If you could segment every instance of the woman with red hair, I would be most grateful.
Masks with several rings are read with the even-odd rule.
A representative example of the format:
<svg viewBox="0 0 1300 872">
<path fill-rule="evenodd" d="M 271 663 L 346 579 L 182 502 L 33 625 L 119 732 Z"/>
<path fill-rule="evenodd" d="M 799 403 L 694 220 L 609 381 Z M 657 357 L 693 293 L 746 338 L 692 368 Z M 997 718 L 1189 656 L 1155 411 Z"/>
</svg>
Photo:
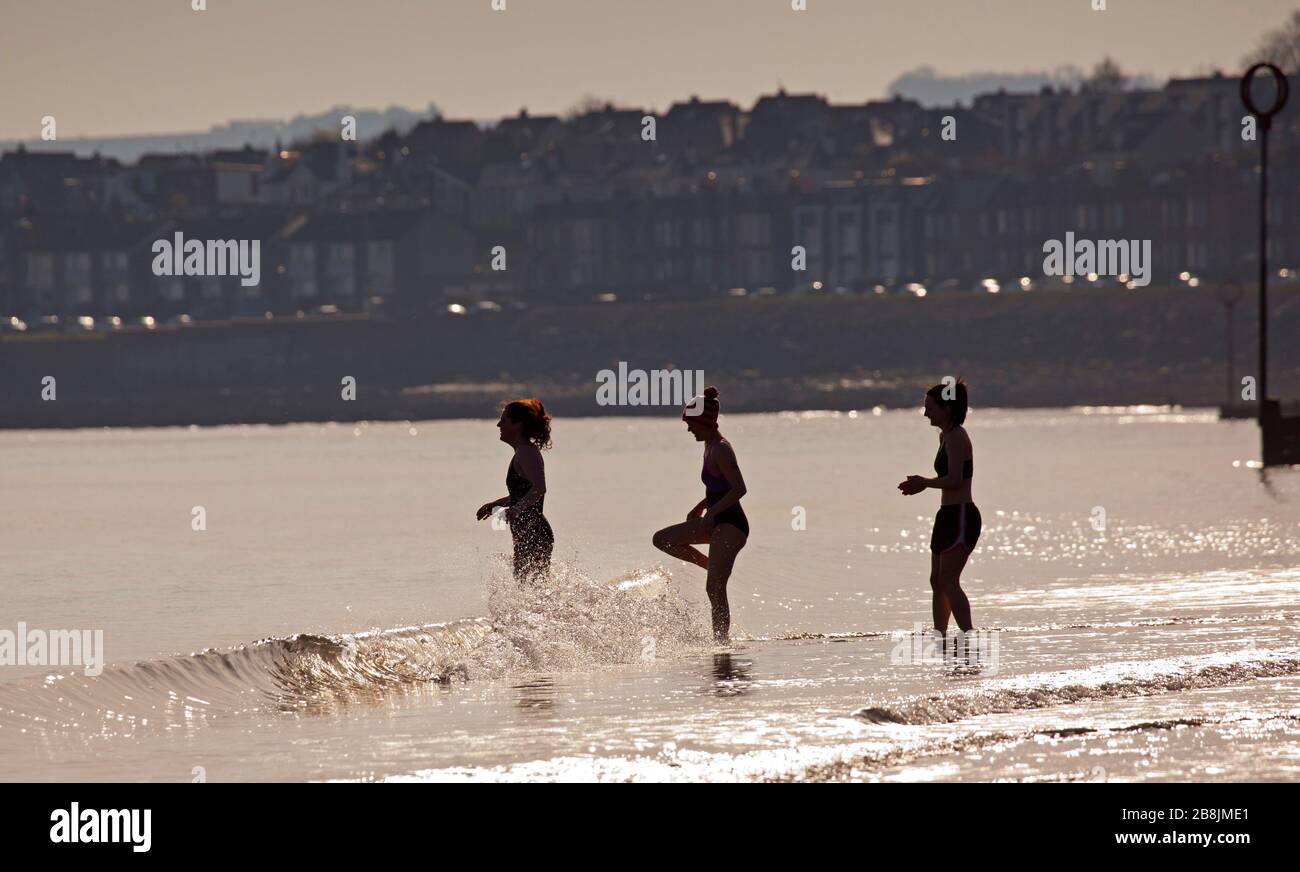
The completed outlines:
<svg viewBox="0 0 1300 872">
<path fill-rule="evenodd" d="M 691 509 L 685 522 L 664 528 L 653 536 L 653 545 L 668 554 L 704 568 L 707 573 L 706 591 L 710 600 L 714 638 L 723 645 L 729 640 L 730 616 L 726 587 L 739 551 L 746 545 L 750 526 L 740 502 L 746 490 L 733 447 L 720 433 L 718 422 L 720 407 L 718 388 L 708 385 L 702 397 L 693 398 L 682 414 L 688 430 L 697 441 L 705 443 L 701 478 L 706 488 L 706 497 Z M 710 549 L 707 556 L 694 546 L 707 543 Z"/>
<path fill-rule="evenodd" d="M 553 530 L 542 512 L 546 490 L 544 465 L 541 450 L 551 446 L 551 418 L 538 398 L 527 398 L 504 403 L 498 425 L 500 439 L 515 450 L 506 475 L 507 496 L 481 506 L 477 512 L 477 520 L 486 519 L 496 507 L 506 507 L 505 517 L 512 535 L 514 550 L 514 575 L 519 582 L 534 581 L 549 572 L 554 543 Z"/>
</svg>

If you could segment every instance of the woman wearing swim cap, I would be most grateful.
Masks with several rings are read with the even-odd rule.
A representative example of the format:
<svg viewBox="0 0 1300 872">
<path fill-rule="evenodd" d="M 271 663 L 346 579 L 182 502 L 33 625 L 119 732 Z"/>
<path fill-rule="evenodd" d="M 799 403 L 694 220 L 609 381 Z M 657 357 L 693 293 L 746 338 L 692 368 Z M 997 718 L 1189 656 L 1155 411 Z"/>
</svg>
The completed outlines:
<svg viewBox="0 0 1300 872">
<path fill-rule="evenodd" d="M 711 604 L 712 624 L 715 641 L 725 644 L 729 639 L 730 615 L 726 589 L 737 555 L 747 542 L 749 525 L 740 501 L 747 491 L 733 447 L 720 433 L 718 419 L 720 410 L 719 391 L 715 386 L 707 386 L 702 396 L 693 398 L 681 415 L 691 435 L 705 446 L 701 477 L 706 489 L 705 497 L 689 511 L 686 522 L 660 529 L 653 537 L 654 546 L 670 555 L 699 566 L 707 571 L 706 591 Z M 709 544 L 707 557 L 694 545 Z"/>
</svg>

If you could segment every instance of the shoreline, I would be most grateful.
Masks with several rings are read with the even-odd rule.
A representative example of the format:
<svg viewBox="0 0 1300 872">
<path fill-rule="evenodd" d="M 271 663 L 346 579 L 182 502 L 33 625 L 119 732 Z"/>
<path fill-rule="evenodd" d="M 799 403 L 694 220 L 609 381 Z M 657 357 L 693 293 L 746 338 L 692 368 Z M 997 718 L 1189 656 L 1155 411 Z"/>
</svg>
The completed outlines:
<svg viewBox="0 0 1300 872">
<path fill-rule="evenodd" d="M 445 422 L 481 422 L 497 416 L 496 407 L 492 405 L 487 411 L 435 416 L 418 416 L 303 418 L 280 420 L 247 420 L 134 424 L 72 424 L 40 427 L 0 426 L 0 433 L 123 430 L 213 429 L 225 427 L 287 427 L 295 425 L 335 425 L 402 424 L 412 426 Z M 1219 421 L 1255 421 L 1250 417 L 1221 415 L 1221 407 L 1209 405 L 1191 405 L 1156 403 L 1100 403 L 1051 406 L 1039 405 L 1014 406 L 1002 405 L 972 407 L 972 413 L 1055 412 L 1116 416 L 1199 415 L 1214 414 Z M 725 414 L 730 417 L 794 414 L 856 415 L 863 417 L 918 410 L 920 403 L 895 405 L 879 404 L 867 406 L 812 406 L 796 408 L 732 409 Z M 632 411 L 633 407 L 620 407 L 617 411 L 603 414 L 563 413 L 548 406 L 548 410 L 558 419 L 572 421 L 661 417 L 670 421 L 677 421 L 677 409 L 664 407 L 642 407 L 642 411 Z"/>
<path fill-rule="evenodd" d="M 1107 290 L 907 298 L 815 297 L 546 307 L 465 317 L 425 315 L 400 319 L 282 319 L 252 324 L 196 324 L 177 329 L 0 342 L 0 429 L 170 426 L 376 420 L 439 420 L 493 415 L 502 399 L 539 395 L 553 413 L 570 417 L 606 415 L 597 401 L 598 374 L 626 362 L 629 368 L 692 370 L 720 388 L 729 413 L 910 407 L 945 374 L 967 379 L 975 407 L 1060 408 L 1079 406 L 1222 406 L 1230 385 L 1254 374 L 1254 320 L 1239 312 L 1234 324 L 1237 351 L 1231 377 L 1226 370 L 1224 310 L 1212 289 L 1165 288 L 1138 292 Z M 1300 396 L 1300 344 L 1278 342 L 1270 362 L 1270 389 L 1283 399 Z M 1272 299 L 1271 329 L 1277 338 L 1300 334 L 1300 291 L 1284 287 Z M 616 415 L 663 414 L 664 407 L 618 406 Z M 51 378 L 58 387 L 53 402 L 42 398 Z"/>
</svg>

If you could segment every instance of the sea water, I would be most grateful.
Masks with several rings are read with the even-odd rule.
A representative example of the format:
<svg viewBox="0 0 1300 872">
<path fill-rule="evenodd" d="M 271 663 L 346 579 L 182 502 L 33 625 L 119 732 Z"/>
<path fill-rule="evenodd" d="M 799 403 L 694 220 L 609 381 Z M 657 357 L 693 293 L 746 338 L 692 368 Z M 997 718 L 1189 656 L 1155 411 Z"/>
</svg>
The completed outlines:
<svg viewBox="0 0 1300 872">
<path fill-rule="evenodd" d="M 545 510 L 557 534 L 555 573 L 545 586 L 518 587 L 507 573 L 508 534 L 473 518 L 478 505 L 502 496 L 509 449 L 496 439 L 495 414 L 468 421 L 0 433 L 0 627 L 102 633 L 105 669 L 97 676 L 73 665 L 0 665 L 0 778 L 46 780 L 1089 780 L 1300 779 L 1300 471 L 1257 469 L 1258 435 L 1251 421 L 1219 422 L 1211 411 L 1158 408 L 1035 410 L 973 410 L 968 425 L 975 449 L 974 497 L 986 526 L 963 579 L 982 638 L 996 642 L 996 668 L 905 656 L 930 620 L 929 534 L 938 494 L 902 497 L 894 486 L 908 474 L 929 474 L 938 435 L 916 411 L 727 415 L 722 420 L 750 490 L 743 502 L 753 530 L 729 585 L 735 641 L 723 649 L 710 642 L 703 572 L 654 551 L 650 537 L 699 502 L 701 449 L 676 416 L 556 420 Z"/>
</svg>

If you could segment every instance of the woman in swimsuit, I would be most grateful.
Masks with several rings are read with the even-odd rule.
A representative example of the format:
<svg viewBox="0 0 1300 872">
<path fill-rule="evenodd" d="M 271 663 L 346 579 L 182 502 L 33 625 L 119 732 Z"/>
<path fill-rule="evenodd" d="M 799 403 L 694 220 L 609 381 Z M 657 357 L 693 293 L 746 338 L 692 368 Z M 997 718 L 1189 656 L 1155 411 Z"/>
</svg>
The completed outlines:
<svg viewBox="0 0 1300 872">
<path fill-rule="evenodd" d="M 498 425 L 499 438 L 515 450 L 506 475 L 507 496 L 481 506 L 477 512 L 477 520 L 486 519 L 496 507 L 506 507 L 505 518 L 511 530 L 514 549 L 514 574 L 517 581 L 532 581 L 549 571 L 554 542 L 553 530 L 542 512 L 546 490 L 544 466 L 541 450 L 551 446 L 550 418 L 539 399 L 530 397 L 505 403 Z"/>
<path fill-rule="evenodd" d="M 933 591 L 933 617 L 935 629 L 941 634 L 946 634 L 950 613 L 963 633 L 972 629 L 970 603 L 960 584 L 961 574 L 981 532 L 981 516 L 972 499 L 973 453 L 970 439 L 963 426 L 968 411 L 968 395 L 965 383 L 959 380 L 955 383 L 939 384 L 928 390 L 925 397 L 924 415 L 940 432 L 940 446 L 934 462 L 935 478 L 910 475 L 897 487 L 905 495 L 913 495 L 930 488 L 941 489 L 941 505 L 935 520 L 931 543 L 931 566 L 930 581 Z"/>
<path fill-rule="evenodd" d="M 683 413 L 687 428 L 697 441 L 706 443 L 701 477 L 706 489 L 706 497 L 691 509 L 685 522 L 667 527 L 654 534 L 653 545 L 670 555 L 704 568 L 707 572 L 706 590 L 711 604 L 712 625 L 715 641 L 724 644 L 729 640 L 730 616 L 726 587 L 739 551 L 745 546 L 749 532 L 748 520 L 739 502 L 747 490 L 732 446 L 720 433 L 717 425 L 720 408 L 718 388 L 709 385 L 702 396 L 694 398 Z M 693 545 L 709 544 L 707 556 Z"/>
</svg>

